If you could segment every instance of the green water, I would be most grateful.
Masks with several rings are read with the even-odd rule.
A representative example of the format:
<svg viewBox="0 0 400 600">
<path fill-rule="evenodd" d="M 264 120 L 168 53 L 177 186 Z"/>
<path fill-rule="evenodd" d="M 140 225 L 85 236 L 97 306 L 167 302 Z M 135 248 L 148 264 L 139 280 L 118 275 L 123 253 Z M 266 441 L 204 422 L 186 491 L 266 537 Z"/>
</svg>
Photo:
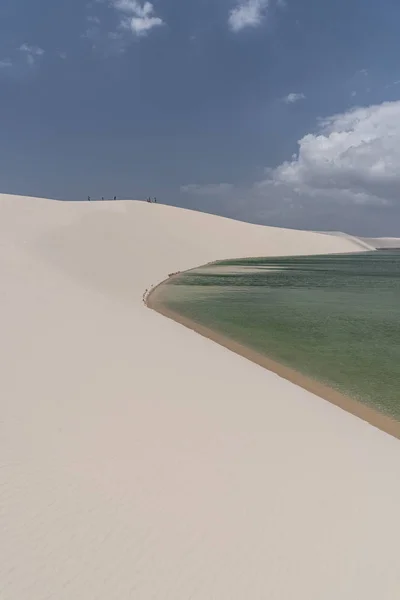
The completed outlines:
<svg viewBox="0 0 400 600">
<path fill-rule="evenodd" d="M 400 419 L 400 251 L 328 256 L 270 258 L 224 261 L 185 273 L 165 284 L 161 292 L 161 301 L 176 312 L 213 329 L 284 364 L 395 417 Z"/>
</svg>

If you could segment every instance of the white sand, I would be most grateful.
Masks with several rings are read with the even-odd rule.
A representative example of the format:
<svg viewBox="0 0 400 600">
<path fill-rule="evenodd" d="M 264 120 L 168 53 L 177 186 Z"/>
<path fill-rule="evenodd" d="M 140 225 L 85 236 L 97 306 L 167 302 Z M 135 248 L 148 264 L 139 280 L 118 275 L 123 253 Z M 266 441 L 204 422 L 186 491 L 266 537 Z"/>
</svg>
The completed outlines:
<svg viewBox="0 0 400 600">
<path fill-rule="evenodd" d="M 379 238 L 362 238 L 362 240 L 377 249 L 400 249 L 400 238 L 388 237 L 381 237 Z"/>
<path fill-rule="evenodd" d="M 370 238 L 356 237 L 346 233 L 338 231 L 326 231 L 324 232 L 318 232 L 327 235 L 333 236 L 340 237 L 354 243 L 360 247 L 360 250 L 370 251 L 378 248 L 375 243 L 372 243 L 377 239 L 381 238 Z"/>
<path fill-rule="evenodd" d="M 0 599 L 5 600 L 151 600 L 265 600 L 398 600 L 400 596 L 400 442 L 324 401 L 146 308 L 141 301 L 144 290 L 174 272 L 218 259 L 244 256 L 344 252 L 358 249 L 356 242 L 343 238 L 250 225 L 178 209 L 135 202 L 64 203 L 0 196 L 0 271 L 1 293 L 0 330 Z"/>
<path fill-rule="evenodd" d="M 400 238 L 390 237 L 379 237 L 375 238 L 369 237 L 355 237 L 345 233 L 332 231 L 330 232 L 320 232 L 327 235 L 338 236 L 353 241 L 359 245 L 366 250 L 373 250 L 377 249 L 381 250 L 388 249 L 400 249 Z"/>
</svg>

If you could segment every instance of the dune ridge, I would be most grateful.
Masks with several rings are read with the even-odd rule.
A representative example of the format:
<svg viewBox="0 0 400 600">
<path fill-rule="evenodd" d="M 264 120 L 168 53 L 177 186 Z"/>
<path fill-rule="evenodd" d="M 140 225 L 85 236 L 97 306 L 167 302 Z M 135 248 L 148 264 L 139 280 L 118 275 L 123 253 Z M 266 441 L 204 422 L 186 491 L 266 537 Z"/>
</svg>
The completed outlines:
<svg viewBox="0 0 400 600">
<path fill-rule="evenodd" d="M 267 598 L 317 600 L 398 599 L 400 591 L 400 560 L 398 556 L 400 485 L 398 476 L 400 445 L 395 439 L 325 401 L 146 308 L 142 294 L 171 274 L 223 258 L 360 251 L 360 246 L 353 239 L 253 225 L 182 209 L 131 201 L 71 203 L 3 195 L 0 199 L 0 272 L 1 280 L 0 343 L 0 400 L 1 404 L 0 467 L 0 595 L 8 600 L 130 598 L 172 600 Z"/>
</svg>

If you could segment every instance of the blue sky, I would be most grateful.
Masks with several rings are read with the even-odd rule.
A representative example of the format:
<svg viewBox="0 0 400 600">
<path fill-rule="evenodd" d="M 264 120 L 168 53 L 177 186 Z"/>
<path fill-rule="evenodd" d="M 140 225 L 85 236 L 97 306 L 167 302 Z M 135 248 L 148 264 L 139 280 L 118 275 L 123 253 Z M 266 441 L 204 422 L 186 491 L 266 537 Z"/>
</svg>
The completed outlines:
<svg viewBox="0 0 400 600">
<path fill-rule="evenodd" d="M 400 235 L 400 3 L 393 0 L 249 0 L 155 0 L 151 3 L 131 0 L 0 0 L 0 97 L 2 124 L 0 147 L 1 192 L 79 200 L 90 196 L 141 198 L 152 195 L 165 202 L 263 223 L 320 229 L 338 229 L 374 235 Z"/>
</svg>

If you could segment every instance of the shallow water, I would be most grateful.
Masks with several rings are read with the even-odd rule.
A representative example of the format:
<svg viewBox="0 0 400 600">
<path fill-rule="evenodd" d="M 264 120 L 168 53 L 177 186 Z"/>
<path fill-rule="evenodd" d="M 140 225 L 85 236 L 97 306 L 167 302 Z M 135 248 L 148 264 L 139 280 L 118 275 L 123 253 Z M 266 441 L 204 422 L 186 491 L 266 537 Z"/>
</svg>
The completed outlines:
<svg viewBox="0 0 400 600">
<path fill-rule="evenodd" d="M 160 290 L 159 299 L 172 310 L 221 333 L 278 361 L 357 399 L 373 405 L 388 414 L 400 419 L 400 251 L 331 256 L 264 258 L 221 262 L 184 273 L 166 283 Z"/>
</svg>

